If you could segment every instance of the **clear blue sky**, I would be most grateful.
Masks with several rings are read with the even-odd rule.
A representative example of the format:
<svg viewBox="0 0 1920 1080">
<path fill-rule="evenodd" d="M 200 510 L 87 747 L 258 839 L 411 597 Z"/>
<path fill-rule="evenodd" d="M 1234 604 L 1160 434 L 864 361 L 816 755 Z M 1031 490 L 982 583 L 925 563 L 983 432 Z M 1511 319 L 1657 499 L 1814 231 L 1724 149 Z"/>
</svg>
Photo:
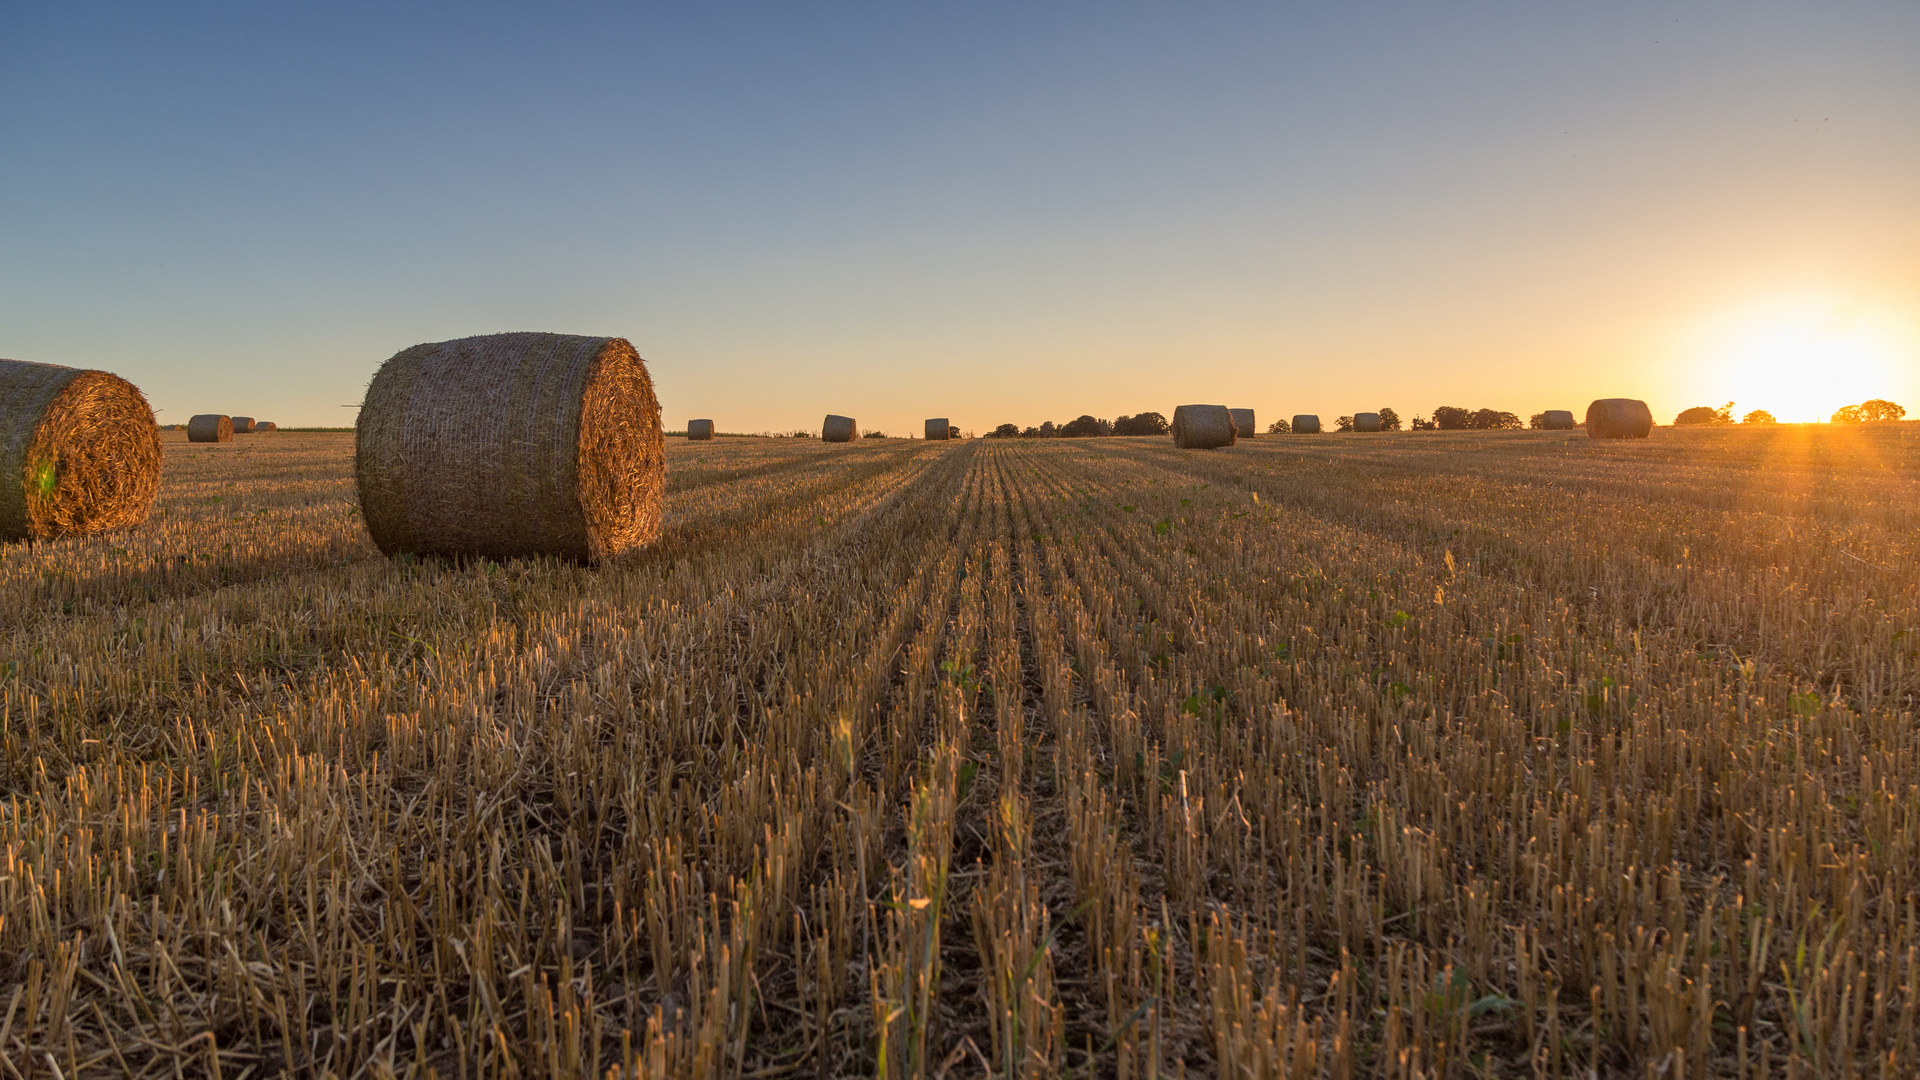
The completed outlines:
<svg viewBox="0 0 1920 1080">
<path fill-rule="evenodd" d="M 1335 5 L 698 5 L 698 10 L 622 5 L 28 5 L 0 0 L 0 356 L 112 369 L 140 383 L 168 423 L 210 410 L 302 423 L 345 423 L 378 362 L 415 342 L 522 328 L 627 336 L 648 360 L 671 425 L 702 415 L 730 431 L 814 427 L 828 410 L 902 433 L 935 414 L 972 429 L 1217 402 L 1277 415 L 1484 405 L 1526 413 L 1614 394 L 1647 397 L 1658 416 L 1731 398 L 1799 420 L 1870 394 L 1920 407 L 1920 4 L 1815 3 Z"/>
</svg>

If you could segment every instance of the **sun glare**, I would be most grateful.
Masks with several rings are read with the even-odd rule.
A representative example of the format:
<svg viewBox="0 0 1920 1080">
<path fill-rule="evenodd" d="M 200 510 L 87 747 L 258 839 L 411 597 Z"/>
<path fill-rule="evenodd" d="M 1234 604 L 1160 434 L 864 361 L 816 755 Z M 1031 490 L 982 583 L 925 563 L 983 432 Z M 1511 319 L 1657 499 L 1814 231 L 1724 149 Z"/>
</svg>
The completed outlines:
<svg viewBox="0 0 1920 1080">
<path fill-rule="evenodd" d="M 1896 383 L 1905 381 L 1901 371 L 1899 335 L 1889 325 L 1856 307 L 1829 302 L 1806 301 L 1741 312 L 1718 321 L 1709 332 L 1707 354 L 1698 387 L 1710 395 L 1735 400 L 1737 416 L 1754 409 L 1768 409 L 1783 423 L 1825 420 L 1836 408 L 1897 393 Z"/>
</svg>

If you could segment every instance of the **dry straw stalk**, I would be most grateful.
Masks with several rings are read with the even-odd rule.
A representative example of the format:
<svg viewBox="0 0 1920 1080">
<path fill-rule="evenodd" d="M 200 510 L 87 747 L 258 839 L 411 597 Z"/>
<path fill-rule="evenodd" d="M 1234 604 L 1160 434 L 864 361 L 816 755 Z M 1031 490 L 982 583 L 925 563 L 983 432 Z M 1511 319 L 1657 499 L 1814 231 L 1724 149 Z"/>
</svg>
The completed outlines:
<svg viewBox="0 0 1920 1080">
<path fill-rule="evenodd" d="M 186 426 L 189 442 L 204 443 L 230 442 L 234 434 L 234 426 L 231 417 L 221 414 L 199 414 L 192 417 Z"/>
<path fill-rule="evenodd" d="M 857 436 L 857 426 L 853 418 L 829 413 L 823 421 L 822 432 L 822 441 L 831 443 L 852 442 Z"/>
<path fill-rule="evenodd" d="M 158 428 L 146 399 L 131 383 L 111 373 L 0 359 L 0 538 L 11 540 L 67 536 L 135 525 L 145 520 L 159 485 L 162 455 Z"/>
<path fill-rule="evenodd" d="M 1587 413 L 1587 432 L 1590 438 L 1601 439 L 1647 438 L 1653 425 L 1652 413 L 1644 401 L 1636 399 L 1614 398 L 1596 400 L 1590 404 Z"/>
<path fill-rule="evenodd" d="M 538 333 L 508 333 L 418 345 L 389 358 L 370 383 L 357 426 L 355 471 L 361 506 L 368 530 L 383 552 L 503 557 L 549 555 L 595 562 L 649 543 L 659 535 L 665 453 L 658 403 L 644 362 L 626 339 Z"/>
<path fill-rule="evenodd" d="M 1235 425 L 1227 407 L 1219 405 L 1181 405 L 1176 407 L 1171 426 L 1171 432 L 1175 446 L 1182 449 L 1207 449 L 1235 445 Z"/>
</svg>

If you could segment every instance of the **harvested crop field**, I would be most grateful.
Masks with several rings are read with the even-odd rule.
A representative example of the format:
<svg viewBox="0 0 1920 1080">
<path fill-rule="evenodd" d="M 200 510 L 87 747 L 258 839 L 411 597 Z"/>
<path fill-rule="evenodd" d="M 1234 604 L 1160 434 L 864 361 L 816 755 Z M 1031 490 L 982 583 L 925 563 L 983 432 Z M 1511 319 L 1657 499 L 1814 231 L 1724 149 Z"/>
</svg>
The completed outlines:
<svg viewBox="0 0 1920 1080">
<path fill-rule="evenodd" d="M 607 566 L 380 557 L 353 506 L 352 435 L 281 433 L 269 441 L 193 445 L 172 431 L 152 518 L 132 531 L 6 547 L 0 561 L 0 1055 L 6 1076 L 630 1076 L 1410 1077 L 1903 1075 L 1920 1056 L 1920 424 L 1673 431 L 1621 444 L 1536 432 L 1265 438 L 1199 453 L 1156 439 L 669 442 L 665 525 L 655 547 Z"/>
</svg>

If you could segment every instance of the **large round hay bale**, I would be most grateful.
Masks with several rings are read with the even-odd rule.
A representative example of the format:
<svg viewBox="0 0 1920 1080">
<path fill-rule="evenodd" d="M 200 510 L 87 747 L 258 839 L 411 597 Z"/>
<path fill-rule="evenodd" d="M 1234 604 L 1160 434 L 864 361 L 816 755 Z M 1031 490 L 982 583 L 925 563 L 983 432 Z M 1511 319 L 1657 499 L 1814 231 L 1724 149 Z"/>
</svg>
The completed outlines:
<svg viewBox="0 0 1920 1080">
<path fill-rule="evenodd" d="M 1586 414 L 1587 434 L 1594 439 L 1647 438 L 1654 423 L 1648 404 L 1637 399 L 1613 398 L 1596 400 L 1590 404 Z"/>
<path fill-rule="evenodd" d="M 1542 416 L 1542 429 L 1547 430 L 1573 430 L 1575 426 L 1575 420 L 1573 414 L 1570 410 L 1546 410 Z"/>
<path fill-rule="evenodd" d="M 1181 405 L 1176 407 L 1171 426 L 1171 432 L 1175 447 L 1183 449 L 1208 449 L 1234 445 L 1236 440 L 1235 427 L 1229 408 L 1219 405 Z"/>
<path fill-rule="evenodd" d="M 924 436 L 926 440 L 946 440 L 950 438 L 951 428 L 948 418 L 930 418 L 925 421 Z"/>
<path fill-rule="evenodd" d="M 696 419 L 687 421 L 686 438 L 693 441 L 711 441 L 714 437 L 714 422 L 710 419 Z"/>
<path fill-rule="evenodd" d="M 1254 410 L 1249 408 L 1230 408 L 1228 411 L 1235 429 L 1237 439 L 1253 438 L 1257 433 Z"/>
<path fill-rule="evenodd" d="M 824 420 L 822 430 L 822 438 L 824 442 L 839 443 L 853 441 L 857 436 L 857 428 L 853 418 L 828 413 Z"/>
<path fill-rule="evenodd" d="M 363 519 L 382 552 L 503 557 L 549 555 L 583 561 L 608 559 L 658 538 L 665 481 L 665 450 L 659 407 L 645 363 L 626 339 L 538 333 L 508 333 L 417 345 L 386 360 L 369 385 L 356 428 L 356 478 Z"/>
<path fill-rule="evenodd" d="M 1318 415 L 1308 414 L 1296 414 L 1291 421 L 1292 434 L 1317 434 L 1321 432 L 1321 423 Z"/>
<path fill-rule="evenodd" d="M 1358 412 L 1353 415 L 1353 431 L 1364 433 L 1376 433 L 1382 430 L 1381 418 L 1377 412 Z"/>
<path fill-rule="evenodd" d="M 232 419 L 228 416 L 221 414 L 200 414 L 192 417 L 187 425 L 189 442 L 230 442 L 234 434 Z"/>
<path fill-rule="evenodd" d="M 234 434 L 252 433 L 256 430 L 254 418 L 234 415 L 231 419 Z"/>
<path fill-rule="evenodd" d="M 162 456 L 159 429 L 147 400 L 130 382 L 106 372 L 0 359 L 0 539 L 13 540 L 69 536 L 135 525 L 145 520 L 159 484 Z"/>
</svg>

